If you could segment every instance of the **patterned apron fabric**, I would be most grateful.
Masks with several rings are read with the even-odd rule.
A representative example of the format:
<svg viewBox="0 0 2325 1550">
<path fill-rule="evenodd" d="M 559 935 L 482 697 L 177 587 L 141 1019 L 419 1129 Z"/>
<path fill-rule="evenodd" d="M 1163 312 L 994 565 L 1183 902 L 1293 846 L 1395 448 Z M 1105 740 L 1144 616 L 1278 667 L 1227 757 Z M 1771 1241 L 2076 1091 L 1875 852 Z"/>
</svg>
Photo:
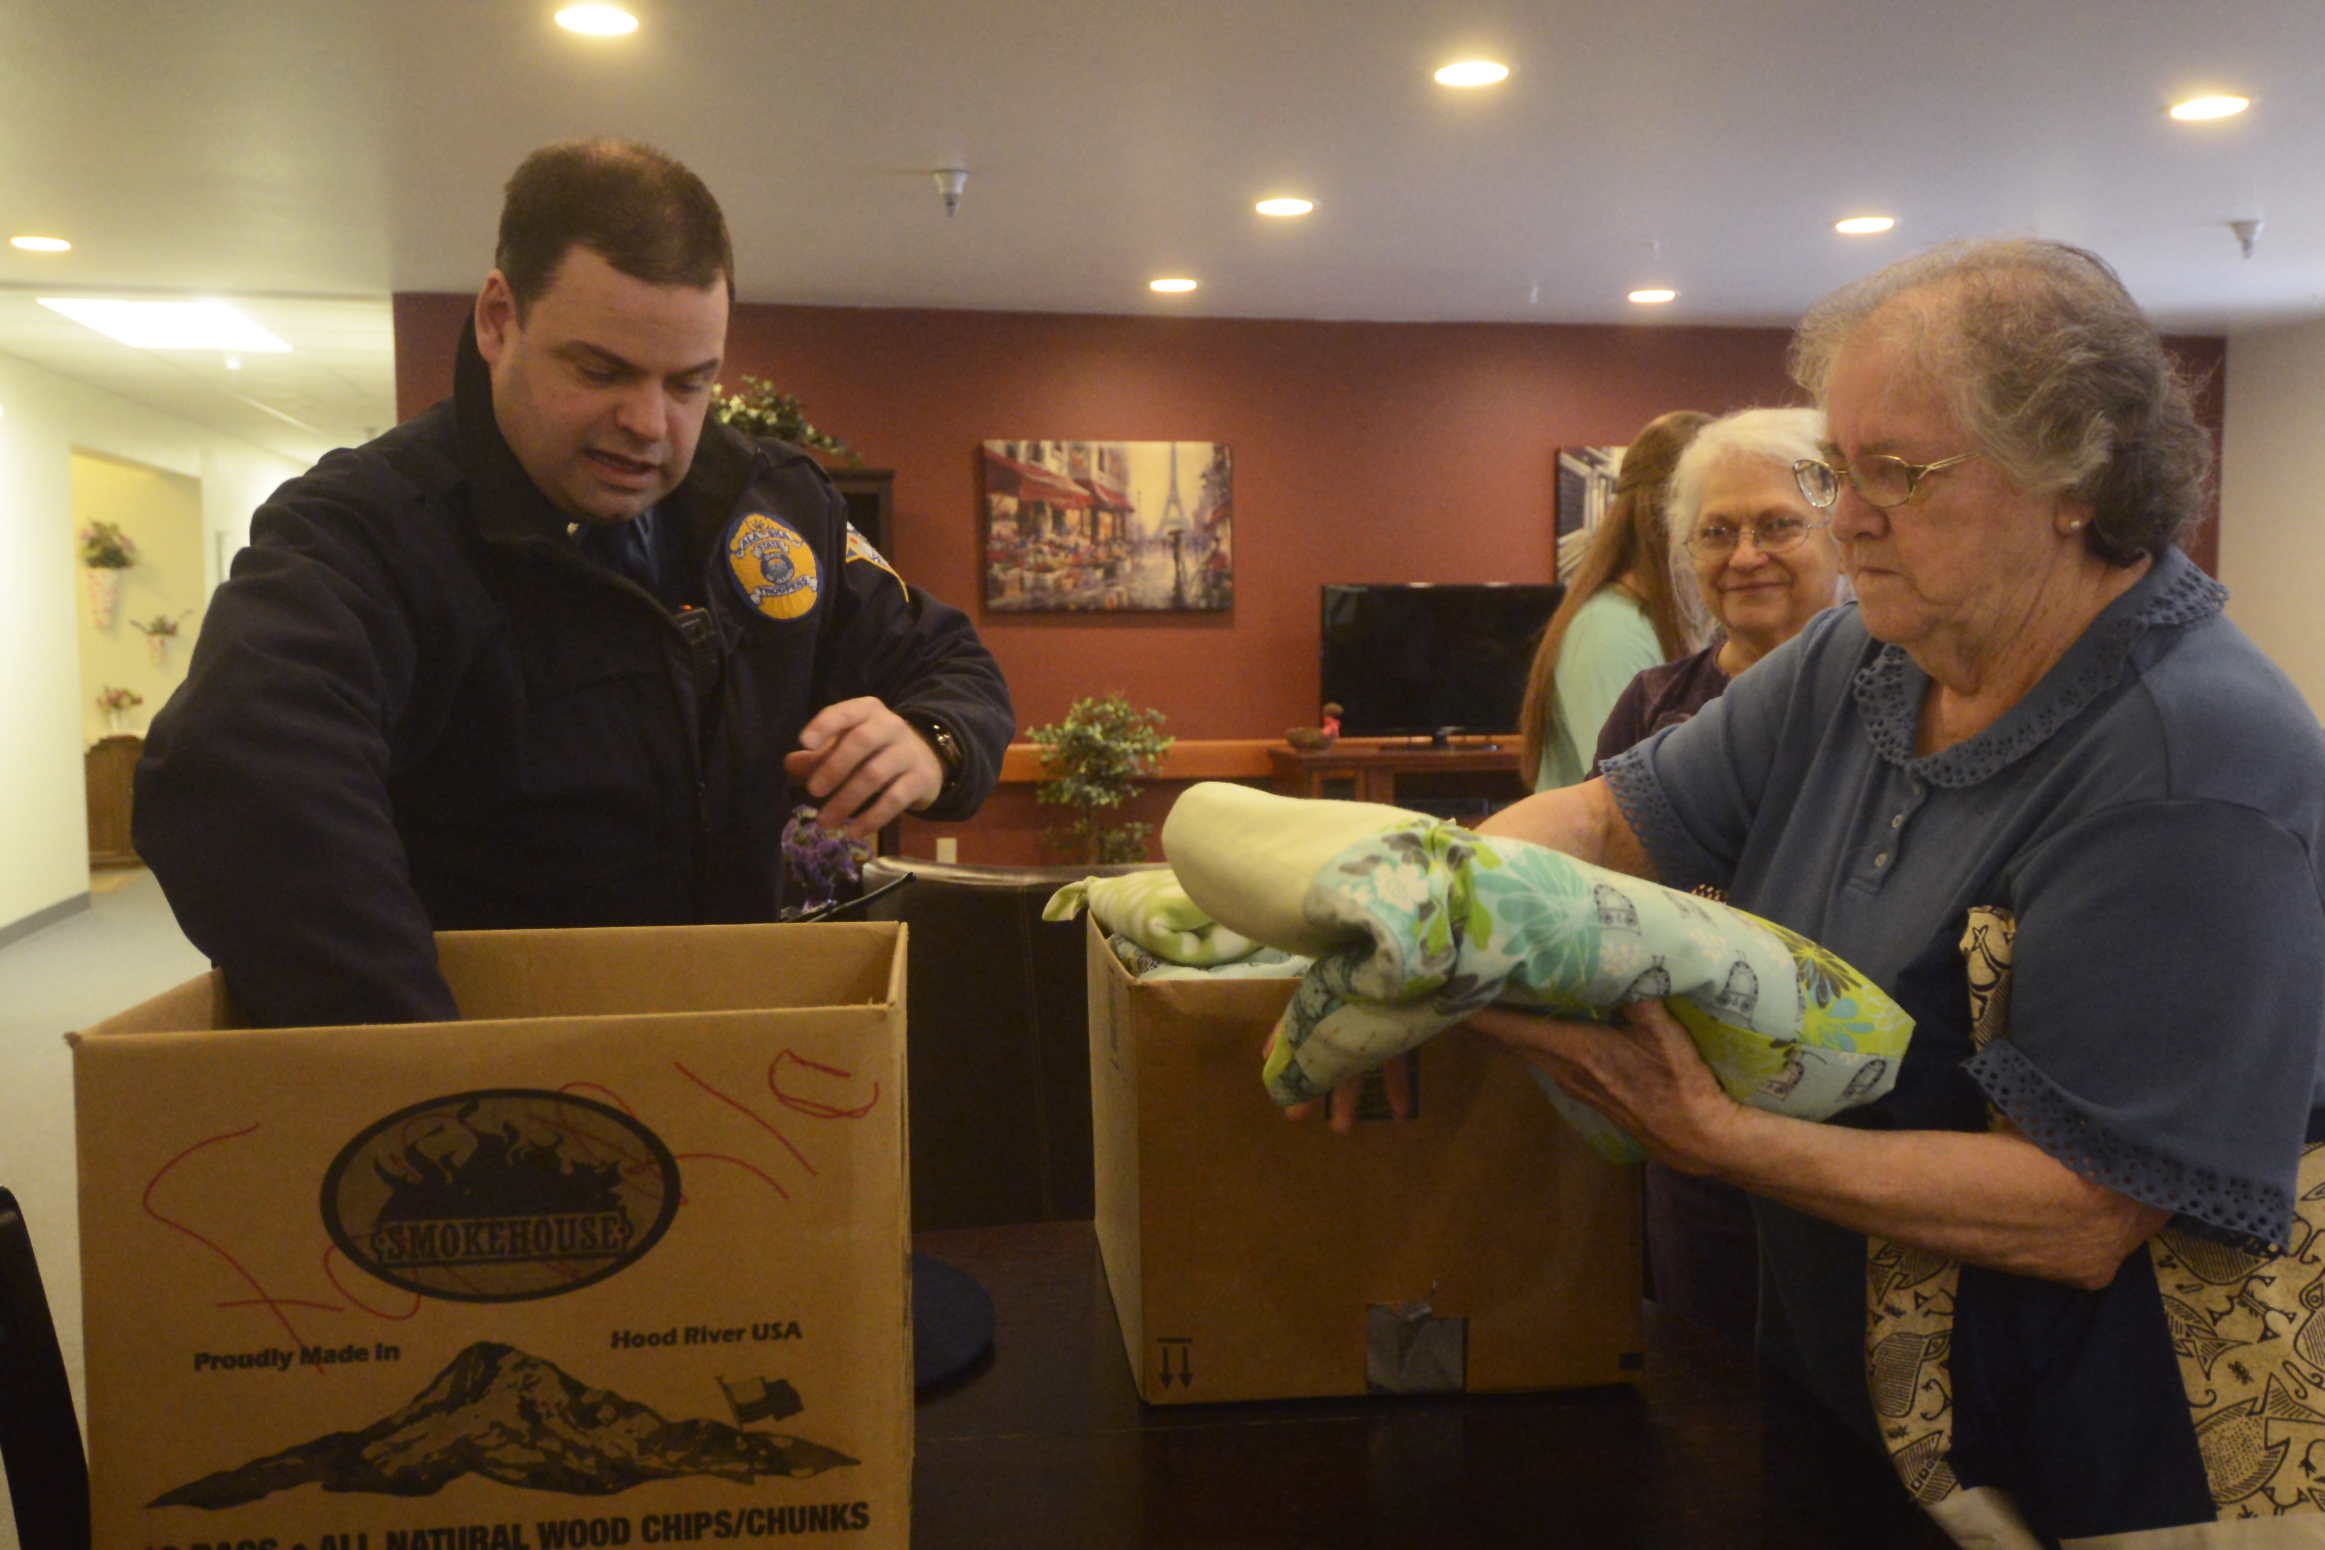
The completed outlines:
<svg viewBox="0 0 2325 1550">
<path fill-rule="evenodd" d="M 2212 1504 L 2214 1521 L 2077 1533 L 2071 1521 L 2060 1543 L 2076 1550 L 2243 1550 L 2325 1542 L 2325 1236 L 2325 1143 L 2304 1149 L 2291 1254 L 2258 1253 L 2173 1224 L 2123 1264 L 2114 1288 L 2082 1296 L 2160 1301 L 2155 1338 L 2169 1341 L 2187 1408 L 2185 1431 L 2166 1417 L 2160 1429 L 2197 1457 L 2131 1461 L 2138 1474 L 2199 1473 Z M 1958 1432 L 1972 1424 L 1957 1411 L 1957 1366 L 1970 1360 L 2034 1371 L 2069 1365 L 2064 1351 L 2029 1351 L 2000 1356 L 1963 1349 L 1958 1325 L 1966 1277 L 1960 1263 L 1876 1237 L 1868 1239 L 1866 1361 L 1872 1405 L 1904 1485 L 1959 1543 L 2009 1550 L 2042 1545 L 2011 1492 L 1990 1484 L 1966 1487 L 1955 1471 Z M 2006 909 L 1973 908 L 1961 944 L 1968 971 L 1975 1046 L 2008 1036 L 2014 918 Z M 2096 1478 L 2086 1454 L 2103 1418 L 2086 1428 L 2066 1424 L 2025 1442 L 2020 1457 L 2026 1489 L 2055 1493 L 2057 1478 Z M 2105 1504 L 2052 1500 L 2055 1517 L 2105 1517 Z M 1982 1274 L 1988 1295 L 2017 1279 Z M 2007 1121 L 1989 1111 L 1990 1128 L 2007 1131 Z"/>
</svg>

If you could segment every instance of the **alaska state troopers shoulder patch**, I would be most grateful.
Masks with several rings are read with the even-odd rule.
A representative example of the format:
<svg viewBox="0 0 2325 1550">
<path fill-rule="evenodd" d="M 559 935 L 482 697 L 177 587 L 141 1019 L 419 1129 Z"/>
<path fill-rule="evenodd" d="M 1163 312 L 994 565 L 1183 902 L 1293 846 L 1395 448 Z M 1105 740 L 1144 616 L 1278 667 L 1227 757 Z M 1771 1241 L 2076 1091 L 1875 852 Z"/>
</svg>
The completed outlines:
<svg viewBox="0 0 2325 1550">
<path fill-rule="evenodd" d="M 764 513 L 747 514 L 731 529 L 726 544 L 729 572 L 745 601 L 771 620 L 797 619 L 814 609 L 819 593 L 819 575 L 815 554 L 804 538 L 789 524 Z"/>
<path fill-rule="evenodd" d="M 848 562 L 864 562 L 884 571 L 901 583 L 901 578 L 894 568 L 851 522 L 847 527 L 847 534 L 845 555 Z"/>
</svg>

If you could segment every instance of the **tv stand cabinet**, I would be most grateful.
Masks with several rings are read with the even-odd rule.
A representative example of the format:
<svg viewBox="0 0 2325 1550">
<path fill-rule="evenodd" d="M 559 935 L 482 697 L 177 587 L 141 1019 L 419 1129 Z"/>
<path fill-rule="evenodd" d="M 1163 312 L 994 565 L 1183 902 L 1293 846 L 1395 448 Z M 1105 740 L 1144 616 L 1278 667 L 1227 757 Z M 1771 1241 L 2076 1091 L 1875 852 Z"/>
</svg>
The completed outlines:
<svg viewBox="0 0 2325 1550">
<path fill-rule="evenodd" d="M 1466 740 L 1433 747 L 1427 739 L 1342 741 L 1318 752 L 1305 752 L 1286 745 L 1269 749 L 1276 789 L 1285 795 L 1398 804 L 1401 791 L 1406 802 L 1433 798 L 1486 797 L 1504 804 L 1526 794 L 1518 778 L 1518 752 L 1515 738 L 1505 741 Z"/>
</svg>

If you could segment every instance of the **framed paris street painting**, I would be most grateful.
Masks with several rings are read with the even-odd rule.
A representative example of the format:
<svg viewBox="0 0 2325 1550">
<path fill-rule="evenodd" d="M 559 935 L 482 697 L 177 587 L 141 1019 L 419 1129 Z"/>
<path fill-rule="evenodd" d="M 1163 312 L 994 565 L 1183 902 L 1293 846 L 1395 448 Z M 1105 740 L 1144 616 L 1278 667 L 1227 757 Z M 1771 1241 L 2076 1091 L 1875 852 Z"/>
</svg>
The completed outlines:
<svg viewBox="0 0 2325 1550">
<path fill-rule="evenodd" d="M 1230 448 L 1221 443 L 988 440 L 981 444 L 985 606 L 998 612 L 1221 612 L 1231 609 L 1233 596 L 1233 510 Z"/>
<path fill-rule="evenodd" d="M 1560 448 L 1557 457 L 1555 528 L 1556 532 L 1556 577 L 1571 578 L 1593 532 L 1611 504 L 1625 446 L 1576 446 Z"/>
</svg>

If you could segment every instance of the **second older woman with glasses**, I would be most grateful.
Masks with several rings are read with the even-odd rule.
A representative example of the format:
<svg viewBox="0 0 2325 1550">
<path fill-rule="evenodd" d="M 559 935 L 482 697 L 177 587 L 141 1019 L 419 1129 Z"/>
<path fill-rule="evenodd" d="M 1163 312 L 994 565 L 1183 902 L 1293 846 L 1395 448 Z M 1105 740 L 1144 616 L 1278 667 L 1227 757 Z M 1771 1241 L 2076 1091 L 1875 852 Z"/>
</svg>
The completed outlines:
<svg viewBox="0 0 2325 1550">
<path fill-rule="evenodd" d="M 1664 501 L 1675 595 L 1690 601 L 1691 632 L 1710 643 L 1684 658 L 1642 671 L 1620 697 L 1601 731 L 1592 767 L 1620 755 L 1652 733 L 1690 718 L 1837 599 L 1842 559 L 1826 513 L 1811 505 L 1800 490 L 1793 465 L 1820 457 L 1825 417 L 1810 408 L 1760 408 L 1731 413 L 1704 426 L 1679 456 Z M 1646 1250 L 1654 1296 L 1661 1307 L 1747 1344 L 1753 1337 L 1757 1289 L 1757 1235 L 1748 1198 L 1731 1184 L 1683 1173 L 1653 1159 L 1645 1166 Z"/>
<path fill-rule="evenodd" d="M 1592 769 L 1662 728 L 1683 721 L 1721 693 L 1732 680 L 1793 636 L 1841 593 L 1841 558 L 1827 514 L 1809 504 L 1798 487 L 1793 464 L 1818 457 L 1824 417 L 1810 409 L 1750 409 L 1723 416 L 1701 429 L 1676 463 L 1664 502 L 1675 596 L 1683 600 L 1687 632 L 1709 643 L 1698 652 L 1641 672 L 1618 699 L 1600 733 Z"/>
</svg>

